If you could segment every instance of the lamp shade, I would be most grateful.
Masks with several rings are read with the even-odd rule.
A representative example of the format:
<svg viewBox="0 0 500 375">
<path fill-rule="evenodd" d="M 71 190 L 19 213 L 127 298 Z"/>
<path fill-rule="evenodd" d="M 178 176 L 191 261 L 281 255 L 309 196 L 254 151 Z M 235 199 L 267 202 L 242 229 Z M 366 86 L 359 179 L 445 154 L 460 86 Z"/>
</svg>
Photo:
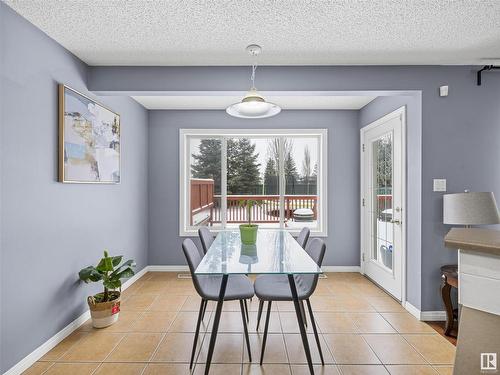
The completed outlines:
<svg viewBox="0 0 500 375">
<path fill-rule="evenodd" d="M 464 192 L 466 193 L 445 194 L 443 197 L 443 223 L 457 225 L 475 225 L 496 224 L 500 224 L 500 217 L 493 192 Z"/>
<path fill-rule="evenodd" d="M 225 110 L 228 114 L 234 117 L 254 119 L 271 117 L 280 113 L 281 109 L 278 105 L 266 101 L 263 96 L 258 93 L 255 89 L 251 89 L 240 102 L 231 105 Z"/>
</svg>

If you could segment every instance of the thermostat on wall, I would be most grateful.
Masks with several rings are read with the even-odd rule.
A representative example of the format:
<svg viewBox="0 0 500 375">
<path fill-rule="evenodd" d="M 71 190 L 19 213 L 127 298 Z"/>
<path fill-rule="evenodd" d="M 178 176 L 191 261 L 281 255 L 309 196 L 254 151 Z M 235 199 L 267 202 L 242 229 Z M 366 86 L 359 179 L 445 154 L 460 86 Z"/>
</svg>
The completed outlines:
<svg viewBox="0 0 500 375">
<path fill-rule="evenodd" d="M 433 182 L 433 191 L 436 192 L 446 192 L 446 179 L 434 179 Z"/>
</svg>

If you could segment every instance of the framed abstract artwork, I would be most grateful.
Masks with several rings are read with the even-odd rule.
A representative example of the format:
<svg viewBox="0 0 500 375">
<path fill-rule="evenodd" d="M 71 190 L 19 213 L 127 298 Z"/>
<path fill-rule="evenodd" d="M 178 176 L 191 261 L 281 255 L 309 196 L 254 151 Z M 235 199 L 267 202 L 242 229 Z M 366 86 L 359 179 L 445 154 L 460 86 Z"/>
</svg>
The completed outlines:
<svg viewBox="0 0 500 375">
<path fill-rule="evenodd" d="M 59 88 L 59 181 L 66 183 L 111 183 L 115 184 L 120 182 L 120 116 L 109 109 L 99 104 L 82 94 L 60 83 Z"/>
</svg>

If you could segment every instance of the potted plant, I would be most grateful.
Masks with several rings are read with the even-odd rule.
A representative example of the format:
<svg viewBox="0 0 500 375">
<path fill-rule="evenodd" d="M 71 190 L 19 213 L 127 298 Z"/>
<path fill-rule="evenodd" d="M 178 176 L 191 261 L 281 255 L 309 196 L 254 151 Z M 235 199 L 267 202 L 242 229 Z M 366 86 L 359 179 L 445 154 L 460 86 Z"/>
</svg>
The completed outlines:
<svg viewBox="0 0 500 375">
<path fill-rule="evenodd" d="M 249 199 L 240 201 L 240 205 L 246 208 L 247 212 L 247 223 L 239 225 L 240 231 L 241 242 L 246 245 L 255 245 L 257 237 L 258 225 L 252 223 L 252 208 L 257 205 L 261 205 L 261 202 L 254 200 Z"/>
<path fill-rule="evenodd" d="M 120 304 L 121 288 L 122 284 L 121 279 L 128 278 L 134 275 L 133 267 L 137 264 L 132 260 L 128 260 L 120 265 L 123 256 L 109 256 L 107 251 L 104 249 L 104 256 L 100 261 L 97 266 L 89 266 L 83 269 L 79 273 L 79 278 L 86 283 L 93 282 L 103 282 L 104 291 L 93 296 L 89 296 L 87 299 L 92 319 L 93 326 L 96 328 L 103 328 L 112 325 L 118 320 L 120 309 Z"/>
</svg>

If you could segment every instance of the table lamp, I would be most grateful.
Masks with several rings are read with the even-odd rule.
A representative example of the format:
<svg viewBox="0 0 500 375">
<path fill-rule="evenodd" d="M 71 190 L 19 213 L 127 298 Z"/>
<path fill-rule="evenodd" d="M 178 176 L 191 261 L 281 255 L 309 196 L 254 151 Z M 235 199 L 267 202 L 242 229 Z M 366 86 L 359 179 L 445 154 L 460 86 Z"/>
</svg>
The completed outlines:
<svg viewBox="0 0 500 375">
<path fill-rule="evenodd" d="M 461 193 L 447 194 L 443 195 L 443 224 L 462 225 L 469 227 L 475 225 L 500 224 L 500 217 L 493 192 L 467 192 Z"/>
</svg>

